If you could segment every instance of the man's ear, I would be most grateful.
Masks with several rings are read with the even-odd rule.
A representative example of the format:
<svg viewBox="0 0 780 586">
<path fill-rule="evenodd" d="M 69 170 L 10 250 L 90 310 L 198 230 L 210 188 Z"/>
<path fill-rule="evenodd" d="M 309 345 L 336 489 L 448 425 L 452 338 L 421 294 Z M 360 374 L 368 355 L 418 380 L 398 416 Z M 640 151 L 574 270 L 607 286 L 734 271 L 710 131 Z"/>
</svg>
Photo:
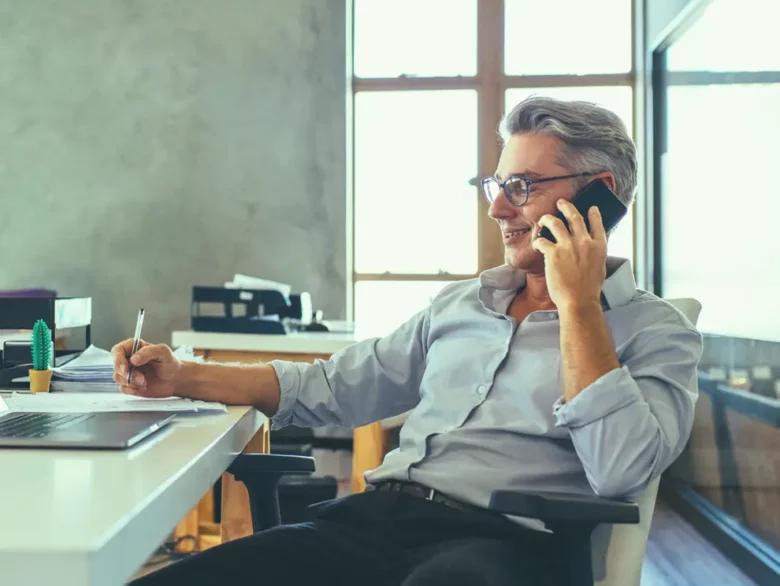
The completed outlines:
<svg viewBox="0 0 780 586">
<path fill-rule="evenodd" d="M 604 181 L 611 191 L 616 192 L 616 181 L 613 173 L 608 171 L 598 175 L 595 177 Z"/>
</svg>

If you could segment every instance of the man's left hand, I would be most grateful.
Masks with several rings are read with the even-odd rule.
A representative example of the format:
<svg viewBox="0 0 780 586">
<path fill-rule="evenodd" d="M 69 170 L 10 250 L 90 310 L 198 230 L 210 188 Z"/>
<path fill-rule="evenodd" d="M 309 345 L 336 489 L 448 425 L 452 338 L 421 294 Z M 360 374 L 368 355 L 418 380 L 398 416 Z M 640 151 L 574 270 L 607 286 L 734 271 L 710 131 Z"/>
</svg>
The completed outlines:
<svg viewBox="0 0 780 586">
<path fill-rule="evenodd" d="M 552 215 L 545 215 L 539 221 L 539 225 L 549 229 L 557 241 L 556 244 L 543 237 L 537 237 L 531 245 L 543 254 L 545 259 L 545 273 L 548 289 L 551 299 L 559 308 L 580 304 L 600 303 L 601 288 L 606 277 L 606 261 L 607 241 L 601 215 L 597 207 L 591 207 L 588 212 L 590 231 L 589 233 L 582 216 L 571 202 L 561 199 L 556 203 L 569 224 L 570 232 L 561 220 Z"/>
</svg>

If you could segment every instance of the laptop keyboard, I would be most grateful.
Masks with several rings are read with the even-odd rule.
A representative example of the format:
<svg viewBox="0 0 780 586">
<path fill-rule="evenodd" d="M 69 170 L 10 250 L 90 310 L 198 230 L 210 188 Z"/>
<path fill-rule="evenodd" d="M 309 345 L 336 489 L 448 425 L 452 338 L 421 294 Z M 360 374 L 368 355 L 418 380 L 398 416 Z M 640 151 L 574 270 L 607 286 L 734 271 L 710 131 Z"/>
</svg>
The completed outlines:
<svg viewBox="0 0 780 586">
<path fill-rule="evenodd" d="M 60 430 L 82 422 L 94 417 L 94 414 L 52 414 L 30 413 L 18 413 L 0 419 L 0 437 L 11 438 L 39 438 L 44 437 L 55 430 Z"/>
</svg>

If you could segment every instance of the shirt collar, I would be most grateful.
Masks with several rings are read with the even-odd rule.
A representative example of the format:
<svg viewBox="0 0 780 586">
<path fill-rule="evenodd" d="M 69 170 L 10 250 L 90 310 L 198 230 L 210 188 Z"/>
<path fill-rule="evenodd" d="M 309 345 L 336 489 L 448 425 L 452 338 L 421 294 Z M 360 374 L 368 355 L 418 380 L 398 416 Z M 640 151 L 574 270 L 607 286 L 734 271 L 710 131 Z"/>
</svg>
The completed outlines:
<svg viewBox="0 0 780 586">
<path fill-rule="evenodd" d="M 635 294 L 637 287 L 629 259 L 617 257 L 607 257 L 606 265 L 607 271 L 607 277 L 602 286 L 602 296 L 609 310 L 628 304 Z M 526 282 L 526 275 L 524 271 L 506 265 L 503 265 L 483 271 L 479 277 L 481 286 L 490 288 L 499 291 L 517 291 L 523 288 Z"/>
<path fill-rule="evenodd" d="M 617 257 L 608 257 L 606 265 L 607 271 L 607 277 L 602 286 L 602 294 L 607 303 L 609 309 L 613 309 L 627 305 L 634 297 L 637 291 L 637 287 L 630 261 L 628 259 Z"/>
</svg>

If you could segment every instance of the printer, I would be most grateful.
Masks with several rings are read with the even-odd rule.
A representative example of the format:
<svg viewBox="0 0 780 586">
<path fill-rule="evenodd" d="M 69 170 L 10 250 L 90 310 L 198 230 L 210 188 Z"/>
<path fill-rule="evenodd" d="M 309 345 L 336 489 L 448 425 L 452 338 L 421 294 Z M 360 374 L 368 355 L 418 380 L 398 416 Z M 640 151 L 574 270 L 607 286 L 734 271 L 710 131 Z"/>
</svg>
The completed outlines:
<svg viewBox="0 0 780 586">
<path fill-rule="evenodd" d="M 231 288 L 201 286 L 193 286 L 191 308 L 191 328 L 195 331 L 264 334 L 285 334 L 291 331 L 328 331 L 321 322 L 321 312 L 313 313 L 310 293 L 286 294 L 276 289 Z"/>
</svg>

